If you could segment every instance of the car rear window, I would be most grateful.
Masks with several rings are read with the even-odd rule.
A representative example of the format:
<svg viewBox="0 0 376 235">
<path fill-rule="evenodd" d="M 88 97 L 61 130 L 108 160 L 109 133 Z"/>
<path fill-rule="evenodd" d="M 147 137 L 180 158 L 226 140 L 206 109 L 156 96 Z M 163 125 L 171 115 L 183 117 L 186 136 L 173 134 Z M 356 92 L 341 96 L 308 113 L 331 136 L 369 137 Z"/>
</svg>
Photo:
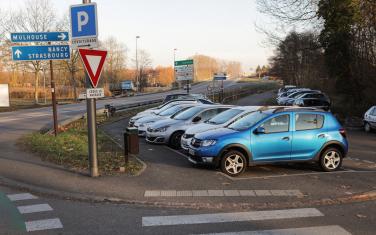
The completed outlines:
<svg viewBox="0 0 376 235">
<path fill-rule="evenodd" d="M 295 115 L 295 128 L 297 131 L 304 130 L 308 130 L 321 129 L 323 126 L 324 121 L 324 117 L 323 115 L 315 114 L 302 114 L 300 113 Z"/>
</svg>

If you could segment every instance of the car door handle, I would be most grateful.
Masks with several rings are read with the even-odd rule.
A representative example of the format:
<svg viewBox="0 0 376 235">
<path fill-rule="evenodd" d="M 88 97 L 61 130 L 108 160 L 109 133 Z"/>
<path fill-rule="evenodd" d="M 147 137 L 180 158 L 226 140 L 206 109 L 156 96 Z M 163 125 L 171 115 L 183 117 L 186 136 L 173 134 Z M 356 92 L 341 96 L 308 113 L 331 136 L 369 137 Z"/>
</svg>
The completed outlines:
<svg viewBox="0 0 376 235">
<path fill-rule="evenodd" d="M 325 138 L 326 136 L 326 134 L 320 134 L 319 133 L 318 138 Z"/>
<path fill-rule="evenodd" d="M 283 137 L 282 140 L 289 141 L 291 139 L 288 137 Z"/>
</svg>

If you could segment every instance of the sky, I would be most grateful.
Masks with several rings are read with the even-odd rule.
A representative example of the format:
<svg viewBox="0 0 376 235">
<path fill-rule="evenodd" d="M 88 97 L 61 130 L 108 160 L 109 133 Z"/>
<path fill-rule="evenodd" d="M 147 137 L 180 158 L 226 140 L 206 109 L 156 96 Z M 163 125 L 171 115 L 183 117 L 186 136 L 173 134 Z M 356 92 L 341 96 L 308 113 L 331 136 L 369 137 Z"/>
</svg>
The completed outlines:
<svg viewBox="0 0 376 235">
<path fill-rule="evenodd" d="M 98 14 L 98 23 L 99 39 L 103 40 L 112 36 L 127 46 L 130 57 L 135 55 L 135 37 L 139 34 L 138 47 L 150 53 L 154 66 L 159 65 L 167 66 L 173 64 L 173 49 L 177 48 L 176 56 L 177 60 L 184 59 L 196 54 L 202 54 L 222 59 L 240 61 L 245 72 L 249 72 L 252 67 L 253 71 L 258 64 L 267 64 L 267 58 L 272 55 L 272 48 L 266 48 L 263 43 L 265 36 L 255 30 L 255 23 L 260 21 L 261 16 L 256 9 L 256 0 L 97 0 Z M 70 5 L 81 4 L 79 0 L 51 0 L 59 17 L 67 13 Z M 0 10 L 15 9 L 25 4 L 26 0 L 0 0 Z"/>
</svg>

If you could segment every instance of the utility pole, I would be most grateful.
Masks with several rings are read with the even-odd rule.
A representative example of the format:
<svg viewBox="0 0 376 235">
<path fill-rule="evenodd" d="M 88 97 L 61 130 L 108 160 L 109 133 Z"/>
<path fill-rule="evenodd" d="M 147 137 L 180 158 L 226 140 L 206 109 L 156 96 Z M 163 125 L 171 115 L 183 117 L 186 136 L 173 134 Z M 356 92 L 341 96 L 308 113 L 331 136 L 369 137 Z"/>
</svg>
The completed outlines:
<svg viewBox="0 0 376 235">
<path fill-rule="evenodd" d="M 173 53 L 174 57 L 173 70 L 174 70 L 173 79 L 174 77 L 173 81 L 175 84 L 176 80 L 176 73 L 175 69 L 176 55 L 177 48 L 174 48 L 174 55 Z M 177 84 L 179 88 L 179 83 L 177 83 Z"/>
<path fill-rule="evenodd" d="M 55 85 L 53 69 L 53 64 L 52 60 L 49 61 L 50 65 L 50 69 L 51 87 L 52 101 L 53 113 L 54 129 L 54 133 L 55 137 L 57 136 L 58 132 L 58 128 L 57 111 L 56 96 Z M 51 44 L 49 41 L 49 45 Z"/>
<path fill-rule="evenodd" d="M 86 99 L 87 105 L 87 119 L 88 131 L 89 157 L 89 161 L 90 173 L 91 177 L 98 177 L 99 175 L 98 167 L 97 146 L 96 120 L 96 100 L 92 98 L 88 98 Z M 85 70 L 86 83 L 86 87 L 87 89 L 92 88 L 92 87 L 88 73 Z M 91 0 L 83 0 L 83 4 L 86 4 L 91 3 Z"/>
<path fill-rule="evenodd" d="M 141 36 L 136 36 L 136 80 L 137 88 L 137 92 L 140 92 L 140 85 L 139 76 L 138 61 L 138 40 L 140 37 Z"/>
</svg>

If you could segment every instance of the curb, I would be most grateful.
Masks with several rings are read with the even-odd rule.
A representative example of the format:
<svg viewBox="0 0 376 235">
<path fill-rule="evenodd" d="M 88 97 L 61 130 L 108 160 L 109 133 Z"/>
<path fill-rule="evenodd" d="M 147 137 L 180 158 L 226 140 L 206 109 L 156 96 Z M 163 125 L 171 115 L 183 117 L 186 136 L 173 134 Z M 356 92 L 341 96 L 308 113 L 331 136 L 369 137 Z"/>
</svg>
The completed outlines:
<svg viewBox="0 0 376 235">
<path fill-rule="evenodd" d="M 26 190 L 35 194 L 48 197 L 52 197 L 65 200 L 72 200 L 84 202 L 99 203 L 106 203 L 121 204 L 139 206 L 150 206 L 162 208 L 172 208 L 195 209 L 215 209 L 219 210 L 226 209 L 237 209 L 241 210 L 258 209 L 269 209 L 292 208 L 297 208 L 311 206 L 322 206 L 346 204 L 358 202 L 376 201 L 376 192 L 375 190 L 350 196 L 345 196 L 334 198 L 326 198 L 313 200 L 290 202 L 277 202 L 241 203 L 193 203 L 177 202 L 155 201 L 145 201 L 122 198 L 99 196 L 78 193 L 66 192 L 52 189 L 48 189 L 41 187 L 23 183 L 5 178 L 6 177 L 0 177 L 0 185 L 21 190 Z"/>
</svg>

